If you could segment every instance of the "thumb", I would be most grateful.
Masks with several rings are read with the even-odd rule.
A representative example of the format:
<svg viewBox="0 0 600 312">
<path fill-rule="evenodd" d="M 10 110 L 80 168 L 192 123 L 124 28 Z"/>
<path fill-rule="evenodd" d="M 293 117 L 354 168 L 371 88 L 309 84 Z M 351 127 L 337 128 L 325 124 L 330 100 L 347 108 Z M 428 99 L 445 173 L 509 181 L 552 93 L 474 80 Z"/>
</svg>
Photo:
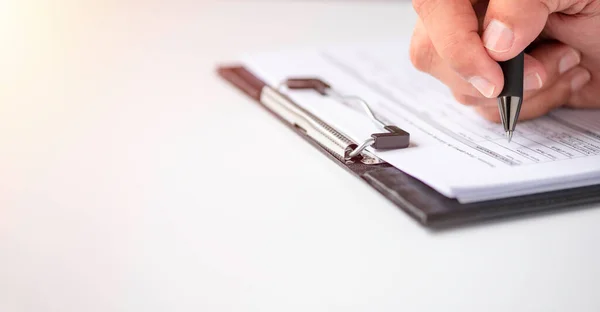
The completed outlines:
<svg viewBox="0 0 600 312">
<path fill-rule="evenodd" d="M 542 32 L 551 13 L 566 10 L 575 1 L 569 0 L 490 0 L 487 10 L 484 22 L 483 42 L 491 57 L 497 61 L 504 61 L 513 58 L 526 49 Z"/>
</svg>

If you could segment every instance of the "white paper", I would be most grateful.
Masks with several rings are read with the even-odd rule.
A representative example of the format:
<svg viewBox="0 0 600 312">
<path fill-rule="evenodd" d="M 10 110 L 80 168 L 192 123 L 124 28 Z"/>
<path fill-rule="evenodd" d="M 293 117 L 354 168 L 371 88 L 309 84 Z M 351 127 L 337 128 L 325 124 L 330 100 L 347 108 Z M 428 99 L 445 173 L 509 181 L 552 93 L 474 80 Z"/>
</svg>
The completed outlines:
<svg viewBox="0 0 600 312">
<path fill-rule="evenodd" d="M 268 83 L 274 85 L 289 77 L 318 77 L 329 83 L 336 91 L 346 95 L 358 96 L 368 102 L 379 117 L 410 132 L 412 146 L 406 149 L 382 152 L 370 150 L 389 163 L 431 186 L 446 196 L 457 198 L 461 203 L 515 196 L 600 183 L 600 110 L 558 110 L 538 119 L 519 123 L 511 143 L 507 142 L 502 126 L 485 120 L 470 108 L 456 102 L 447 87 L 434 78 L 415 69 L 409 61 L 408 41 L 399 41 L 304 49 L 293 49 L 249 55 L 244 59 L 246 65 Z M 294 101 L 359 142 L 369 137 L 371 133 L 384 131 L 371 122 L 359 107 L 353 108 L 333 99 L 308 91 L 293 91 L 288 94 Z"/>
</svg>

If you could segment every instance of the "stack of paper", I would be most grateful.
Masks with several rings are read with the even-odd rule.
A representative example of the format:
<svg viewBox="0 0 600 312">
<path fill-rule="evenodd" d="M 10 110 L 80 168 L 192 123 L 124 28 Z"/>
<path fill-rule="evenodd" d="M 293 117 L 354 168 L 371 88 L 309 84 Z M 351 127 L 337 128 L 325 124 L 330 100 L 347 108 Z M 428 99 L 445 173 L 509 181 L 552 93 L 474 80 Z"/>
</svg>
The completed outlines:
<svg viewBox="0 0 600 312">
<path fill-rule="evenodd" d="M 536 193 L 600 183 L 600 110 L 557 110 L 539 119 L 518 123 L 512 142 L 508 143 L 502 126 L 483 119 L 469 107 L 456 102 L 447 87 L 434 78 L 415 69 L 409 61 L 407 40 L 305 49 L 295 49 L 246 55 L 243 64 L 269 84 L 275 85 L 290 77 L 320 77 L 341 93 L 360 97 L 369 103 L 379 117 L 410 132 L 412 145 L 405 149 L 381 152 L 370 150 L 375 154 L 396 167 L 429 185 L 446 196 L 455 198 L 464 203 Z M 345 104 L 313 92 L 295 92 L 287 93 L 297 103 L 359 142 L 376 132 L 381 132 L 362 111 L 349 109 Z"/>
</svg>

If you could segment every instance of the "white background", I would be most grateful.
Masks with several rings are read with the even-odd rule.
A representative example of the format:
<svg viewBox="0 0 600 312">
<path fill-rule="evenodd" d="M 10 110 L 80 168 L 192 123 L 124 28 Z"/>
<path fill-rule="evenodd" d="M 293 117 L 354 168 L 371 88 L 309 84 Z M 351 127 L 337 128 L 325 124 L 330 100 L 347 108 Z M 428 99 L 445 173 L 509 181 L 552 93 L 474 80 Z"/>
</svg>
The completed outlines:
<svg viewBox="0 0 600 312">
<path fill-rule="evenodd" d="M 234 60 L 242 52 L 288 46 L 410 35 L 415 18 L 409 2 L 334 3 L 289 1 L 57 1 L 0 1 L 0 84 L 0 312 L 101 311 L 596 311 L 600 310 L 599 208 L 536 216 L 436 233 L 426 230 L 370 188 L 321 155 L 244 96 L 216 77 L 214 70 L 218 62 Z"/>
</svg>

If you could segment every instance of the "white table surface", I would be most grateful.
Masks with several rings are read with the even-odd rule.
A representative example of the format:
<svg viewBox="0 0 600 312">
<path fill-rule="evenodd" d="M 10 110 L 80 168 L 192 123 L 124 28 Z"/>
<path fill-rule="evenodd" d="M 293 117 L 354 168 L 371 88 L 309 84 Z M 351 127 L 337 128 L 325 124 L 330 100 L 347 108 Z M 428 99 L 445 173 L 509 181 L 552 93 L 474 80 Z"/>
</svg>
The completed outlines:
<svg viewBox="0 0 600 312">
<path fill-rule="evenodd" d="M 231 60 L 244 51 L 367 38 L 410 35 L 414 16 L 409 2 L 359 4 L 351 1 L 332 3 L 288 1 L 251 2 L 161 1 L 57 1 L 9 0 L 0 3 L 0 66 L 0 312 L 101 311 L 580 311 L 600 311 L 600 209 L 589 209 L 520 219 L 438 233 L 427 231 L 370 188 L 332 163 L 243 96 L 218 79 L 213 70 L 217 62 Z"/>
</svg>

